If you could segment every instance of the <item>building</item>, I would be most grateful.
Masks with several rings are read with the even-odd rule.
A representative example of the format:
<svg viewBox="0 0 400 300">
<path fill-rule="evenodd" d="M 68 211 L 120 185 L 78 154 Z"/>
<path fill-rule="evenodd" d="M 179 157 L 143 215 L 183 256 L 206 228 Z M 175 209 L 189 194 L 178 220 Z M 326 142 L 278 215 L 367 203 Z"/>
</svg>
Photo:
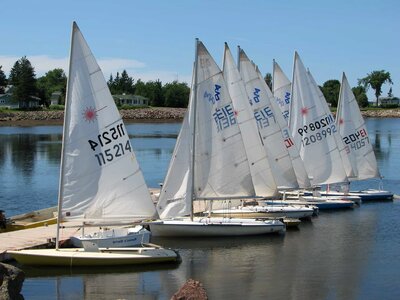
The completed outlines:
<svg viewBox="0 0 400 300">
<path fill-rule="evenodd" d="M 61 97 L 62 93 L 60 91 L 56 91 L 51 94 L 50 101 L 50 105 L 60 105 L 61 103 Z"/>
<path fill-rule="evenodd" d="M 40 107 L 40 103 L 41 99 L 37 97 L 33 96 L 29 97 L 28 101 L 22 102 L 15 102 L 12 98 L 12 94 L 13 88 L 10 84 L 9 86 L 7 86 L 5 90 L 5 94 L 0 94 L 0 108 L 14 109 L 18 109 L 22 108 L 27 109 L 37 108 Z"/>
<path fill-rule="evenodd" d="M 379 106 L 399 106 L 400 104 L 400 98 L 396 97 L 382 97 L 378 99 Z"/>
<path fill-rule="evenodd" d="M 113 95 L 114 100 L 118 106 L 119 105 L 122 106 L 122 105 L 139 106 L 149 106 L 150 102 L 151 101 L 147 98 L 139 95 L 123 94 L 121 95 Z"/>
</svg>

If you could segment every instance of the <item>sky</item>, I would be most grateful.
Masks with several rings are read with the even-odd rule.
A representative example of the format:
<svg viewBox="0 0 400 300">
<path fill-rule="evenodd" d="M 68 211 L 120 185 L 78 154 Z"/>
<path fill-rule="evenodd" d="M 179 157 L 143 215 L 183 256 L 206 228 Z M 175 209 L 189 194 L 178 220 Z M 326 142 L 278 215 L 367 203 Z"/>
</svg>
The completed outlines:
<svg viewBox="0 0 400 300">
<path fill-rule="evenodd" d="M 205 45 L 218 64 L 222 66 L 224 42 L 228 43 L 234 56 L 239 45 L 257 65 L 263 74 L 272 73 L 272 59 L 276 60 L 290 79 L 291 77 L 294 51 L 298 52 L 305 66 L 309 68 L 319 85 L 330 79 L 340 79 L 342 72 L 346 73 L 351 86 L 356 86 L 358 79 L 375 70 L 389 71 L 393 82 L 392 90 L 394 95 L 400 97 L 400 0 L 338 0 L 334 1 L 312 0 L 259 0 L 253 1 L 219 0 L 122 0 L 112 1 L 94 0 L 42 1 L 15 0 L 1 2 L 0 35 L 0 64 L 7 77 L 14 63 L 24 55 L 29 59 L 38 77 L 55 68 L 63 68 L 67 74 L 72 22 L 76 21 L 104 73 L 106 79 L 125 69 L 132 78 L 144 81 L 160 79 L 163 84 L 176 80 L 190 84 L 194 55 L 195 38 L 199 38 Z M 389 85 L 384 84 L 382 96 L 387 96 Z M 370 100 L 374 99 L 373 89 L 367 93 Z"/>
</svg>

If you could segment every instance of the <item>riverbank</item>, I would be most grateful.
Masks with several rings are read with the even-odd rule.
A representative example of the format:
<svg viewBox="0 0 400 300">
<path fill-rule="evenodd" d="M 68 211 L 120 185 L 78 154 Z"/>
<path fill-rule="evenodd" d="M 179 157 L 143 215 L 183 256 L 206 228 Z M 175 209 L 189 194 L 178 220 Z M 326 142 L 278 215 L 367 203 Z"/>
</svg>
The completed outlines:
<svg viewBox="0 0 400 300">
<path fill-rule="evenodd" d="M 0 126 L 23 126 L 46 125 L 62 125 L 64 116 L 64 111 L 0 111 Z M 178 108 L 156 107 L 148 107 L 150 108 L 145 108 L 126 110 L 119 110 L 122 117 L 126 122 L 135 121 L 170 121 L 175 120 L 177 121 L 182 120 L 186 111 L 186 108 Z"/>
<path fill-rule="evenodd" d="M 64 111 L 0 111 L 0 126 L 24 126 L 47 125 L 60 125 L 63 123 Z M 126 122 L 141 121 L 178 121 L 182 120 L 186 112 L 186 108 L 148 107 L 150 108 L 144 108 L 128 110 L 120 110 L 121 115 Z M 385 118 L 400 118 L 400 108 L 394 109 L 385 109 L 367 110 L 361 112 L 364 117 Z"/>
</svg>

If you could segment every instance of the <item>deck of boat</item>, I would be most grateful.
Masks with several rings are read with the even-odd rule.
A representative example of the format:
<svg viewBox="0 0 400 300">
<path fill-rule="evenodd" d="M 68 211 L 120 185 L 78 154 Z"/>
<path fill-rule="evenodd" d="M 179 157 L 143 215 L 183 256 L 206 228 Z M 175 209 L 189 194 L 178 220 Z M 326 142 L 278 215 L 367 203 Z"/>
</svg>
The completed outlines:
<svg viewBox="0 0 400 300">
<path fill-rule="evenodd" d="M 8 250 L 26 249 L 28 248 L 43 247 L 49 244 L 53 241 L 54 242 L 56 235 L 56 224 L 52 225 L 44 226 L 34 228 L 0 233 L 0 261 L 4 261 L 10 259 L 10 256 L 5 252 Z M 71 227 L 67 228 L 60 229 L 60 240 L 63 241 L 67 240 L 72 235 L 77 234 L 79 228 L 75 227 Z M 92 233 L 98 231 L 98 227 L 85 227 L 85 233 Z"/>
</svg>

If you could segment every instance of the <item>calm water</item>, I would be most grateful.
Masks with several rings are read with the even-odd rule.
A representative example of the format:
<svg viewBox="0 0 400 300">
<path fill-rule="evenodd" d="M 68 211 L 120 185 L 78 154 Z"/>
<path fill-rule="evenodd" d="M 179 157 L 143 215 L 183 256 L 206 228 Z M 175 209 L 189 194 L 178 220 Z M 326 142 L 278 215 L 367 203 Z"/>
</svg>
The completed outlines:
<svg viewBox="0 0 400 300">
<path fill-rule="evenodd" d="M 287 232 L 285 236 L 265 236 L 246 238 L 190 239 L 153 239 L 153 242 L 179 250 L 183 260 L 180 265 L 164 265 L 148 267 L 132 267 L 113 269 L 97 269 L 23 268 L 27 275 L 23 288 L 24 299 L 169 299 L 189 277 L 203 282 L 210 299 L 400 299 L 400 201 L 364 204 L 359 208 L 331 213 L 322 213 L 310 222 L 301 224 L 300 230 Z M 0 209 L 4 209 L 10 215 L 56 205 L 58 187 L 61 126 L 40 126 L 36 127 L 0 127 Z M 164 178 L 180 126 L 180 123 L 136 123 L 127 126 L 133 146 L 149 187 L 156 187 Z M 367 123 L 370 136 L 375 148 L 381 173 L 385 176 L 383 182 L 384 188 L 400 195 L 400 180 L 398 174 L 400 167 L 400 119 L 368 119 Z M 368 181 L 354 184 L 354 188 L 377 187 L 378 181 Z"/>
</svg>

